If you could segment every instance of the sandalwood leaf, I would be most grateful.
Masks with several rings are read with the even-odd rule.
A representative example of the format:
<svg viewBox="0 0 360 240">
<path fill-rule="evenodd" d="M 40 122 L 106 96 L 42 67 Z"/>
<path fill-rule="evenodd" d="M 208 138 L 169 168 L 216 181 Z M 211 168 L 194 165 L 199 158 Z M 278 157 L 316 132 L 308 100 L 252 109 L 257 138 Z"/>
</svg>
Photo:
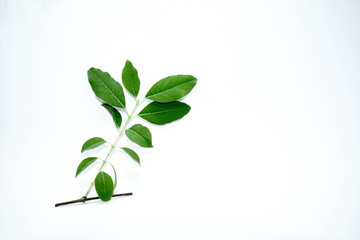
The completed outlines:
<svg viewBox="0 0 360 240">
<path fill-rule="evenodd" d="M 124 94 L 123 89 L 119 82 L 115 81 L 110 75 L 109 73 L 101 71 L 100 69 L 90 68 L 88 71 L 88 79 L 91 86 L 96 96 L 107 103 L 115 107 L 122 108 L 124 109 L 126 105 L 125 102 L 125 98 Z"/>
<path fill-rule="evenodd" d="M 143 126 L 140 124 L 135 124 L 130 128 L 124 131 L 129 139 L 135 143 L 142 147 L 148 148 L 153 147 L 152 144 L 152 137 L 151 133 L 147 127 Z"/>
<path fill-rule="evenodd" d="M 133 67 L 132 63 L 128 60 L 127 60 L 123 69 L 122 74 L 122 81 L 125 87 L 131 95 L 135 98 L 137 97 L 140 87 L 140 79 L 139 79 L 137 70 Z"/>
<path fill-rule="evenodd" d="M 185 103 L 174 101 L 176 102 L 164 103 L 152 102 L 145 107 L 138 115 L 140 117 L 146 120 L 151 123 L 159 125 L 163 125 L 174 121 L 182 118 L 183 117 L 190 111 L 191 107 Z"/>
<path fill-rule="evenodd" d="M 95 148 L 107 142 L 103 139 L 99 137 L 95 137 L 93 138 L 92 138 L 88 140 L 84 143 L 82 147 L 81 152 Z"/>
<path fill-rule="evenodd" d="M 117 110 L 113 107 L 110 105 L 106 103 L 102 104 L 103 107 L 108 110 L 109 113 L 111 114 L 115 124 L 117 128 L 120 128 L 122 121 L 122 117 L 118 110 Z"/>
<path fill-rule="evenodd" d="M 105 172 L 102 171 L 96 176 L 95 181 L 95 189 L 101 200 L 105 201 L 109 201 L 111 198 L 114 191 L 114 184 L 110 175 Z"/>
<path fill-rule="evenodd" d="M 97 157 L 91 157 L 87 158 L 83 160 L 82 161 L 79 165 L 76 172 L 76 176 L 74 177 L 76 177 L 83 171 L 98 159 Z"/>
<path fill-rule="evenodd" d="M 121 149 L 123 149 L 125 153 L 126 153 L 135 161 L 140 165 L 140 159 L 137 153 L 131 149 L 129 148 L 124 147 Z"/>
<path fill-rule="evenodd" d="M 113 194 L 114 188 L 114 186 L 112 178 L 106 173 L 102 171 L 100 172 L 99 172 L 95 179 L 95 188 L 97 193 L 99 197 L 102 201 L 109 201 L 111 198 Z"/>
<path fill-rule="evenodd" d="M 178 100 L 182 98 L 188 94 L 193 88 L 197 84 L 197 79 L 190 75 L 175 75 L 173 76 L 169 76 L 165 78 L 160 80 L 153 85 L 146 95 L 146 98 L 154 101 L 161 102 L 170 102 Z"/>
<path fill-rule="evenodd" d="M 116 188 L 117 184 L 117 176 L 116 171 L 114 167 L 111 163 L 109 163 L 111 166 L 114 172 L 114 179 L 115 177 L 114 184 L 114 190 Z"/>
</svg>

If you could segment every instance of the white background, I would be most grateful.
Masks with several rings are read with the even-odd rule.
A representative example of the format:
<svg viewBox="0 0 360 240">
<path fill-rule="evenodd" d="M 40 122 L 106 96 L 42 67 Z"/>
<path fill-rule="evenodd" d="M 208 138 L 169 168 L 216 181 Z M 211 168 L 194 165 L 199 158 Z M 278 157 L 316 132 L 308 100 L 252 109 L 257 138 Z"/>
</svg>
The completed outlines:
<svg viewBox="0 0 360 240">
<path fill-rule="evenodd" d="M 155 0 L 151 1 L 123 0 L 119 1 L 1 0 L 0 163 L 0 239 L 297 239 L 360 239 L 360 151 L 360 1 L 201 1 L 195 0 L 183 1 Z M 119 184 L 116 193 L 133 191 L 134 196 L 114 199 L 107 203 L 95 201 L 84 204 L 55 208 L 54 203 L 79 198 L 85 193 L 97 170 L 97 166 L 74 179 L 75 171 L 80 161 L 87 156 L 104 156 L 106 147 L 81 155 L 80 148 L 87 139 L 98 136 L 114 142 L 117 134 L 111 118 L 95 97 L 88 83 L 86 72 L 90 67 L 102 68 L 119 81 L 125 60 L 130 59 L 138 70 L 141 81 L 140 97 L 144 96 L 153 83 L 166 76 L 176 74 L 190 74 L 198 77 L 198 84 L 184 101 L 193 107 L 191 112 L 182 120 L 161 127 L 142 122 L 152 130 L 154 149 L 140 149 L 123 137 L 121 144 L 135 149 L 141 157 L 141 168 L 119 151 L 110 158 L 118 170 Z M 127 97 L 129 106 L 134 103 Z"/>
</svg>

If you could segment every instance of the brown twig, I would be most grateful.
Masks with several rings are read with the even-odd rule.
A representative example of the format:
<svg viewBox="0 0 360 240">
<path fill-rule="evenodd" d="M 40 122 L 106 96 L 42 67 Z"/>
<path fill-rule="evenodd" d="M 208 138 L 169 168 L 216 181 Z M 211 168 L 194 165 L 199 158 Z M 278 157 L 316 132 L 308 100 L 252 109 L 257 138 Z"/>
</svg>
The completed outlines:
<svg viewBox="0 0 360 240">
<path fill-rule="evenodd" d="M 55 207 L 76 203 L 90 201 L 88 200 L 92 200 L 101 199 L 98 197 L 92 197 L 88 198 L 84 196 L 85 197 L 83 197 L 79 199 L 65 202 L 57 203 L 56 202 Z M 125 196 L 129 196 L 134 194 L 130 192 L 131 193 L 123 193 L 119 194 L 115 194 L 111 197 Z"/>
</svg>

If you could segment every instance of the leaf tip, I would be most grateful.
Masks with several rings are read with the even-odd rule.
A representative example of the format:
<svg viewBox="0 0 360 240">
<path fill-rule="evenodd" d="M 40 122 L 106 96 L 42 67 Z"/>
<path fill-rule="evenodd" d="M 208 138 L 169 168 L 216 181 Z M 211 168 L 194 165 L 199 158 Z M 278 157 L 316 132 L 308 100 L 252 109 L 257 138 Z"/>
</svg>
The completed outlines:
<svg viewBox="0 0 360 240">
<path fill-rule="evenodd" d="M 93 67 L 90 67 L 88 71 L 87 70 L 88 75 L 95 70 L 97 69 Z"/>
</svg>

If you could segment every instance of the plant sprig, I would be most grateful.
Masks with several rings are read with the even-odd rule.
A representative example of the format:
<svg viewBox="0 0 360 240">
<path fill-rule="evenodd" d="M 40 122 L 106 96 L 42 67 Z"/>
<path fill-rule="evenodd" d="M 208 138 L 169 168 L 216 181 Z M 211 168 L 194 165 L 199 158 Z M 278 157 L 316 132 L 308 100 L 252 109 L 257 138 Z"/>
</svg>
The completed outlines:
<svg viewBox="0 0 360 240">
<path fill-rule="evenodd" d="M 137 70 L 129 60 L 127 60 L 122 72 L 122 82 L 126 90 L 135 100 L 135 107 L 129 112 L 126 106 L 126 100 L 122 85 L 118 82 L 108 73 L 95 68 L 88 69 L 88 79 L 92 89 L 97 97 L 102 101 L 102 105 L 111 115 L 119 134 L 112 144 L 100 137 L 94 137 L 86 141 L 82 147 L 81 152 L 93 149 L 105 144 L 109 144 L 109 151 L 104 159 L 97 157 L 88 157 L 81 161 L 76 171 L 76 177 L 86 169 L 93 166 L 96 161 L 101 160 L 101 165 L 94 180 L 91 183 L 85 195 L 81 199 L 55 204 L 57 206 L 96 199 L 98 198 L 87 198 L 94 185 L 99 198 L 104 201 L 108 201 L 114 196 L 132 195 L 132 193 L 117 194 L 113 194 L 117 184 L 117 177 L 115 168 L 110 162 L 110 157 L 113 150 L 121 150 L 132 159 L 140 165 L 140 158 L 135 151 L 127 147 L 117 147 L 120 138 L 125 134 L 129 140 L 142 147 L 147 148 L 153 147 L 152 142 L 152 135 L 149 129 L 141 124 L 135 124 L 128 128 L 129 123 L 133 118 L 138 117 L 150 123 L 158 125 L 163 125 L 182 118 L 191 110 L 190 106 L 178 100 L 184 97 L 193 89 L 197 82 L 196 78 L 190 75 L 177 75 L 169 76 L 160 80 L 153 85 L 147 93 L 144 99 L 139 100 L 138 96 L 140 89 L 140 81 Z M 110 165 L 114 172 L 115 181 L 103 169 L 106 164 Z M 137 114 L 134 113 L 144 100 L 152 101 Z M 124 112 L 128 116 L 124 123 L 120 111 Z"/>
</svg>

